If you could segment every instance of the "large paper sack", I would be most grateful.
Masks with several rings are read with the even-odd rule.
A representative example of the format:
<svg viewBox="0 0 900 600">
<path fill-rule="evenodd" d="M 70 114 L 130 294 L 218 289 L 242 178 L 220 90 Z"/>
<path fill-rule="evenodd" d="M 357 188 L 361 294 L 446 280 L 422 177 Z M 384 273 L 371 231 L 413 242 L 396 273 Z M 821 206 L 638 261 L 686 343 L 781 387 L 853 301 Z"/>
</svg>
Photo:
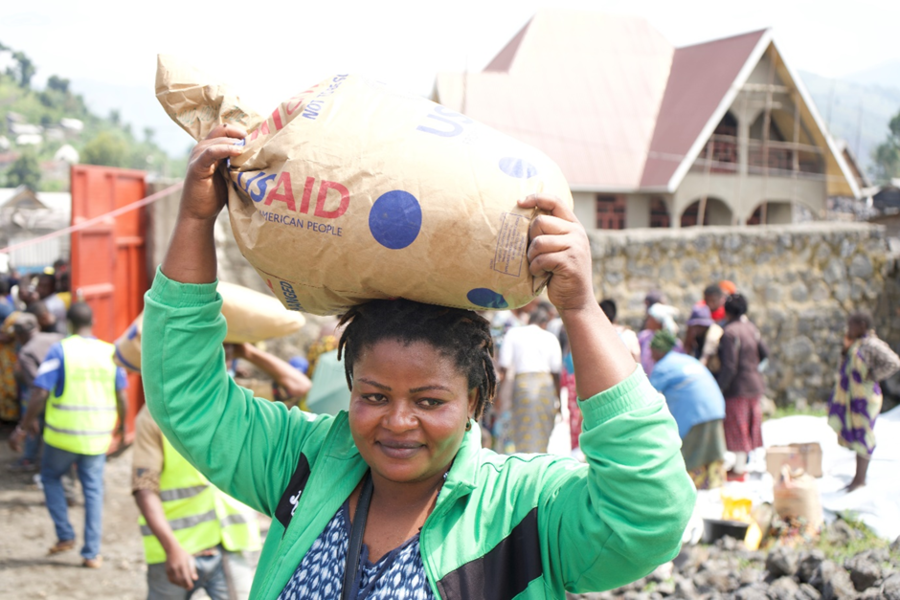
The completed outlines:
<svg viewBox="0 0 900 600">
<path fill-rule="evenodd" d="M 811 475 L 804 473 L 800 470 L 796 474 L 791 471 L 790 466 L 785 464 L 782 468 L 779 480 L 775 482 L 773 489 L 774 507 L 778 515 L 783 518 L 793 518 L 802 519 L 810 531 L 817 531 L 823 522 L 823 512 L 816 480 Z"/>
<path fill-rule="evenodd" d="M 556 164 L 540 151 L 423 98 L 398 92 L 362 77 L 347 74 L 331 77 L 282 103 L 265 120 L 244 105 L 233 93 L 167 56 L 160 56 L 156 85 L 157 97 L 169 115 L 196 139 L 202 139 L 219 122 L 237 123 L 251 130 L 243 154 L 230 161 L 229 211 L 234 235 L 243 254 L 287 308 L 325 315 L 341 313 L 354 304 L 377 298 L 403 297 L 422 302 L 475 309 L 523 306 L 539 293 L 547 278 L 536 280 L 530 275 L 526 258 L 528 227 L 536 211 L 517 208 L 517 200 L 538 192 L 556 195 L 572 206 L 568 184 Z"/>
<path fill-rule="evenodd" d="M 227 322 L 226 343 L 254 343 L 295 333 L 303 327 L 306 318 L 300 313 L 288 311 L 276 300 L 270 296 L 241 286 L 225 282 L 219 282 L 217 288 L 223 300 L 221 311 Z M 139 373 L 141 368 L 141 340 L 143 313 L 141 313 L 129 327 L 115 342 L 114 361 L 120 366 L 130 371 Z"/>
</svg>

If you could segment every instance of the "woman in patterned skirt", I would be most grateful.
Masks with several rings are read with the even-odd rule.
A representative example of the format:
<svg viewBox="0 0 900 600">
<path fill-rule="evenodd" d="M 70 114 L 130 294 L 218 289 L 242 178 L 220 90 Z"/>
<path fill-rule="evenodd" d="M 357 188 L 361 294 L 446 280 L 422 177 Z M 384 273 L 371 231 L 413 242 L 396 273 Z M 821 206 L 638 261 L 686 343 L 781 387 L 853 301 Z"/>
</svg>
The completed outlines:
<svg viewBox="0 0 900 600">
<path fill-rule="evenodd" d="M 868 313 L 856 312 L 849 316 L 843 347 L 843 356 L 833 394 L 829 403 L 829 425 L 837 432 L 840 445 L 855 451 L 857 467 L 855 476 L 845 488 L 849 492 L 865 485 L 868 466 L 875 447 L 874 424 L 881 409 L 883 397 L 879 383 L 900 369 L 900 359 L 885 342 L 879 339 L 872 328 L 872 318 Z"/>
<path fill-rule="evenodd" d="M 506 335 L 499 357 L 499 371 L 505 378 L 514 373 L 511 407 L 511 420 L 512 436 L 516 452 L 546 452 L 558 409 L 562 355 L 558 338 L 546 330 L 550 317 L 549 310 L 539 305 L 529 316 L 529 325 L 511 329 Z"/>
<path fill-rule="evenodd" d="M 17 422 L 20 416 L 20 400 L 17 380 L 15 374 L 18 361 L 17 354 L 17 343 L 11 329 L 20 312 L 13 312 L 5 319 L 0 327 L 0 421 Z"/>
</svg>

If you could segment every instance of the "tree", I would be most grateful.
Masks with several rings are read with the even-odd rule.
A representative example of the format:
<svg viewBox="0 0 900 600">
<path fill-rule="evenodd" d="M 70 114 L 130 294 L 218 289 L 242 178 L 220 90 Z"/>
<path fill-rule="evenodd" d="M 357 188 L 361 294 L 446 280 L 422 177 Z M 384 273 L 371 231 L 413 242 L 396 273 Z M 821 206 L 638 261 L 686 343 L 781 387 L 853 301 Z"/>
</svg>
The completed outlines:
<svg viewBox="0 0 900 600">
<path fill-rule="evenodd" d="M 890 132 L 885 141 L 877 147 L 873 153 L 875 176 L 876 180 L 883 183 L 888 183 L 893 178 L 900 177 L 900 111 L 891 120 L 889 124 Z"/>
<path fill-rule="evenodd" d="M 119 136 L 104 131 L 85 144 L 81 154 L 82 163 L 87 164 L 120 167 L 127 166 L 130 161 L 130 151 L 129 144 Z"/>
<path fill-rule="evenodd" d="M 24 150 L 20 156 L 14 161 L 7 171 L 6 177 L 8 186 L 13 187 L 24 185 L 33 190 L 37 190 L 41 177 L 40 165 L 36 153 L 30 148 Z"/>
<path fill-rule="evenodd" d="M 7 69 L 7 73 L 16 79 L 20 88 L 29 88 L 31 80 L 36 71 L 36 68 L 31 60 L 22 51 L 12 52 L 12 57 L 16 64 Z"/>
<path fill-rule="evenodd" d="M 59 77 L 55 75 L 51 75 L 47 82 L 47 86 L 49 89 L 56 90 L 64 94 L 68 94 L 69 90 L 70 80 Z"/>
</svg>

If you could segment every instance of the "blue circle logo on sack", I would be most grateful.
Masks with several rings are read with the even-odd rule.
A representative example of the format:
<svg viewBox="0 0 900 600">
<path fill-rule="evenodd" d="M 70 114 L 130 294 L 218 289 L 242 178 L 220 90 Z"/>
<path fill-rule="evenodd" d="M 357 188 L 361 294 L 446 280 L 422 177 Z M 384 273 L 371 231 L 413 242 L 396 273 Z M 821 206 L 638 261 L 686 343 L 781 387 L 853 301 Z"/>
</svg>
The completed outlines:
<svg viewBox="0 0 900 600">
<path fill-rule="evenodd" d="M 497 309 L 504 309 L 509 307 L 508 303 L 502 295 L 488 288 L 476 288 L 471 290 L 467 294 L 467 299 L 473 304 L 484 308 Z"/>
<path fill-rule="evenodd" d="M 525 179 L 533 177 L 538 174 L 538 169 L 530 163 L 522 159 L 514 157 L 505 157 L 500 159 L 499 165 L 500 170 L 511 177 Z"/>
<path fill-rule="evenodd" d="M 381 195 L 372 206 L 369 217 L 369 227 L 374 238 L 383 246 L 390 249 L 401 249 L 405 248 L 414 242 L 420 231 L 422 223 L 422 211 L 418 200 L 410 193 L 400 190 L 394 190 Z"/>
</svg>

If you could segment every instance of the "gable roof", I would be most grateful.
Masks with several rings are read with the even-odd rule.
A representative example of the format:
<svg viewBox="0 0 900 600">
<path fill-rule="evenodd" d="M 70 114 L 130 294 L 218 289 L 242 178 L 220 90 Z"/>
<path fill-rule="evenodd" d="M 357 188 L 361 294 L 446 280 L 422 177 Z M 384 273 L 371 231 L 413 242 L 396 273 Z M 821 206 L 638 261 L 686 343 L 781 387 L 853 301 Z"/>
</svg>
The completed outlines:
<svg viewBox="0 0 900 600">
<path fill-rule="evenodd" d="M 46 231 L 53 231 L 67 227 L 70 223 L 71 217 L 71 194 L 67 192 L 34 192 L 23 185 L 16 188 L 0 188 L 0 225 L 5 226 L 10 222 L 24 229 Z"/>
<path fill-rule="evenodd" d="M 538 12 L 480 73 L 439 73 L 435 83 L 434 100 L 539 148 L 556 161 L 566 175 L 573 191 L 637 191 L 674 192 L 765 52 L 771 48 L 777 54 L 769 29 L 676 49 L 642 18 L 587 11 L 544 9 Z M 859 196 L 859 189 L 848 165 L 830 138 L 804 86 L 782 59 L 777 67 L 779 78 L 796 90 L 801 99 L 800 116 L 817 146 L 825 149 L 826 178 L 829 194 Z"/>
<path fill-rule="evenodd" d="M 436 77 L 435 98 L 445 105 L 541 149 L 560 165 L 574 190 L 602 181 L 607 188 L 633 189 L 638 187 L 656 121 L 656 116 L 665 88 L 673 52 L 671 45 L 642 18 L 585 11 L 553 9 L 539 11 L 482 73 L 442 73 Z"/>
<path fill-rule="evenodd" d="M 26 186 L 21 185 L 16 188 L 0 188 L 0 209 L 13 209 L 17 208 L 34 209 L 40 209 L 47 208 L 38 198 L 36 193 Z"/>
<path fill-rule="evenodd" d="M 768 29 L 755 32 L 681 48 L 675 50 L 671 69 L 650 148 L 640 184 L 642 188 L 672 188 L 670 183 L 678 168 L 686 162 L 693 146 L 699 141 L 701 149 L 730 105 L 739 89 L 735 82 L 748 76 L 747 65 L 752 70 L 771 38 Z"/>
<path fill-rule="evenodd" d="M 525 24 L 525 25 L 485 68 L 484 72 L 509 72 L 512 62 L 525 35 L 532 20 Z"/>
</svg>

